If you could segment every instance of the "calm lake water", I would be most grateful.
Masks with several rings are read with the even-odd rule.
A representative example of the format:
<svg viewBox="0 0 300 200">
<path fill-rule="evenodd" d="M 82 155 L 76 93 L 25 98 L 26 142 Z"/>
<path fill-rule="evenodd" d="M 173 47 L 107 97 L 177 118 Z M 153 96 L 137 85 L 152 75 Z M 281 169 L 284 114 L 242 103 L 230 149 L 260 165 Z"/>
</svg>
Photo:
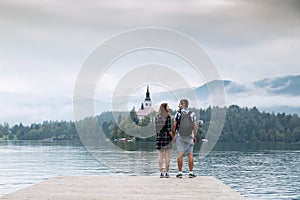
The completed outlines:
<svg viewBox="0 0 300 200">
<path fill-rule="evenodd" d="M 121 171 L 117 171 L 103 164 L 96 159 L 87 151 L 85 147 L 78 144 L 67 142 L 6 141 L 0 141 L 0 196 L 16 191 L 20 189 L 53 177 L 58 176 L 107 175 L 141 175 L 158 176 L 157 157 L 157 153 L 154 145 L 139 143 L 117 143 L 121 148 L 129 150 L 128 157 L 137 153 L 142 154 L 144 161 L 138 161 L 132 160 L 124 161 L 124 165 L 128 162 L 134 162 L 136 167 L 132 173 L 132 169 Z M 249 199 L 300 199 L 300 144 L 288 144 L 279 143 L 275 144 L 217 144 L 214 149 L 201 161 L 196 150 L 195 155 L 195 170 L 196 175 L 214 176 Z M 171 175 L 174 177 L 177 171 L 176 153 L 175 148 L 172 152 L 171 163 Z M 185 173 L 187 173 L 187 161 L 185 156 L 184 165 Z M 111 157 L 111 165 L 116 162 L 115 157 Z M 109 155 L 105 151 L 102 156 Z M 131 151 L 134 149 L 140 149 L 137 151 Z M 145 171 L 145 164 L 147 167 Z"/>
</svg>

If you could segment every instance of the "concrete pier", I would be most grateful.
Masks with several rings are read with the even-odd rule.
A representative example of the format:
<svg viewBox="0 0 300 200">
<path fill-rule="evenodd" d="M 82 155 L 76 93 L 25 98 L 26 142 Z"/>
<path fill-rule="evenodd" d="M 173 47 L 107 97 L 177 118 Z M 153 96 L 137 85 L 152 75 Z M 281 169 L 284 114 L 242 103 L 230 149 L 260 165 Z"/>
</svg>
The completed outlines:
<svg viewBox="0 0 300 200">
<path fill-rule="evenodd" d="M 113 200 L 125 199 L 132 200 L 157 200 L 161 199 L 168 200 L 196 199 L 219 200 L 241 200 L 245 198 L 219 180 L 213 177 L 201 176 L 191 179 L 185 176 L 181 179 L 175 177 L 167 178 L 162 178 L 151 176 L 73 176 L 69 176 L 67 177 L 56 177 L 10 194 L 0 197 L 0 200 L 78 200 Z"/>
</svg>

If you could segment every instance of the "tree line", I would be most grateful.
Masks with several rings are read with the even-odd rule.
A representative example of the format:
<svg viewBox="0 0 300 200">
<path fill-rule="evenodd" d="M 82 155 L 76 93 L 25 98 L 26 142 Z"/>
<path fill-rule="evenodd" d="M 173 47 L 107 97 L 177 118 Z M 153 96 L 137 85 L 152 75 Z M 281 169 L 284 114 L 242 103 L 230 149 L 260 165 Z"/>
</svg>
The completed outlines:
<svg viewBox="0 0 300 200">
<path fill-rule="evenodd" d="M 300 142 L 300 120 L 299 116 L 295 114 L 273 113 L 260 112 L 256 107 L 250 108 L 242 108 L 236 105 L 230 105 L 232 106 L 222 108 L 216 107 L 209 107 L 205 109 L 192 109 L 196 114 L 199 119 L 203 120 L 203 123 L 198 130 L 197 139 L 199 140 L 204 138 L 210 124 L 211 114 L 214 109 L 225 109 L 226 113 L 225 123 L 222 132 L 218 141 L 221 142 Z M 75 122 L 69 121 L 46 121 L 40 124 L 34 123 L 28 126 L 24 126 L 22 123 L 11 127 L 8 123 L 0 124 L 0 137 L 4 140 L 72 140 L 70 141 L 80 140 L 76 129 Z M 133 135 L 137 135 L 136 140 L 140 140 L 155 141 L 155 134 L 151 137 L 144 138 L 140 128 L 149 125 L 154 114 L 151 116 L 147 116 L 144 120 L 139 120 L 134 109 L 132 109 L 129 113 L 123 112 L 104 112 L 96 117 L 106 137 L 112 140 L 119 138 L 133 139 Z M 171 115 L 174 115 L 176 111 L 171 111 Z M 131 134 L 127 134 L 127 130 L 131 132 Z M 81 123 L 85 123 L 84 119 Z"/>
<path fill-rule="evenodd" d="M 291 115 L 291 114 L 280 113 L 276 114 L 272 113 L 261 112 L 255 107 L 250 109 L 246 108 L 241 108 L 235 105 L 233 105 L 227 108 L 226 115 L 225 123 L 220 137 L 220 141 L 229 142 L 233 141 L 234 142 L 259 142 L 274 142 L 278 141 L 285 142 L 300 142 L 300 118 L 295 114 Z M 200 116 L 202 112 L 202 115 L 207 119 L 209 115 L 211 109 L 210 108 L 207 110 L 200 110 Z M 207 127 L 204 123 L 204 129 L 206 130 Z"/>
<path fill-rule="evenodd" d="M 29 126 L 24 126 L 21 122 L 19 125 L 15 125 L 11 127 L 10 127 L 8 123 L 0 124 L 0 138 L 4 139 L 5 140 L 79 140 L 79 138 L 76 130 L 75 123 L 70 121 L 46 121 L 42 123 L 33 123 Z"/>
</svg>

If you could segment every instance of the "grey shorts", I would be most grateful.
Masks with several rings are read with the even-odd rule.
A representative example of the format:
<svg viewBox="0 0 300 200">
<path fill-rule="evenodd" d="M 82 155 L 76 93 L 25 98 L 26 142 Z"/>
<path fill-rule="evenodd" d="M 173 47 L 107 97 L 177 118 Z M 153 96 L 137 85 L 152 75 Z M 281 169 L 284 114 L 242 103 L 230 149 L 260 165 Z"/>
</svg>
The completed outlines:
<svg viewBox="0 0 300 200">
<path fill-rule="evenodd" d="M 186 138 L 179 136 L 176 138 L 176 142 L 177 150 L 178 152 L 187 153 L 193 153 L 193 151 L 194 143 L 193 138 L 190 137 Z"/>
</svg>

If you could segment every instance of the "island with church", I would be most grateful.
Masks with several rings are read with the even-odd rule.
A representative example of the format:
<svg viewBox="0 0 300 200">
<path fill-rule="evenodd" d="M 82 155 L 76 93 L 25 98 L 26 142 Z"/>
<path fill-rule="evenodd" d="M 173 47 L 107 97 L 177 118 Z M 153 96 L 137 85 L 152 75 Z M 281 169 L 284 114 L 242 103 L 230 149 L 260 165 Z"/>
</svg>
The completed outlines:
<svg viewBox="0 0 300 200">
<path fill-rule="evenodd" d="M 150 97 L 149 86 L 148 84 L 147 89 L 146 96 L 144 101 L 141 105 L 140 109 L 136 112 L 136 114 L 139 120 L 141 121 L 146 117 L 152 113 L 154 113 L 155 112 L 153 108 L 152 107 L 152 102 Z"/>
<path fill-rule="evenodd" d="M 110 127 L 111 131 L 109 135 L 110 139 L 114 140 L 115 141 L 124 141 L 131 142 L 137 140 L 141 140 L 154 141 L 154 137 L 147 138 L 143 138 L 142 133 L 138 133 L 143 130 L 140 128 L 149 125 L 152 121 L 153 123 L 153 119 L 156 114 L 156 112 L 152 106 L 152 101 L 150 95 L 149 85 L 148 84 L 146 92 L 146 96 L 143 102 L 141 102 L 140 107 L 138 111 L 135 110 L 134 106 L 130 112 L 130 117 L 128 118 L 123 117 L 120 113 L 118 120 L 115 124 Z M 140 135 L 140 137 L 138 138 L 131 136 L 134 135 Z M 130 133 L 129 134 L 125 131 L 129 129 L 130 129 Z M 155 135 L 154 132 L 153 135 Z M 106 128 L 104 131 L 105 132 Z"/>
</svg>

